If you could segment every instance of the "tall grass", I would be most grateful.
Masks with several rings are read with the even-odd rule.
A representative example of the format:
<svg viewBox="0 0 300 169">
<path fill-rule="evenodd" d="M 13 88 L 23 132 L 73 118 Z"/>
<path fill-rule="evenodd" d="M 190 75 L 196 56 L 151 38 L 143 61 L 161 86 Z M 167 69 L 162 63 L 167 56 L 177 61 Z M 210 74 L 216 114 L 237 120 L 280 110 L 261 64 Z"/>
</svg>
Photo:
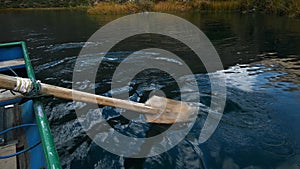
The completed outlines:
<svg viewBox="0 0 300 169">
<path fill-rule="evenodd" d="M 240 0 L 240 4 L 241 10 L 245 11 L 254 9 L 268 13 L 276 14 L 281 15 L 286 15 L 295 16 L 300 14 L 300 1 L 298 0 Z"/>
<path fill-rule="evenodd" d="M 295 5 L 290 13 L 294 13 L 294 15 L 300 17 L 300 0 L 292 0 L 294 1 L 293 4 Z"/>
<path fill-rule="evenodd" d="M 239 8 L 239 1 L 235 0 L 220 1 L 204 0 L 192 0 L 194 1 L 190 1 L 189 4 L 192 8 L 192 9 L 197 10 L 215 11 L 227 11 L 238 10 Z"/>
<path fill-rule="evenodd" d="M 123 4 L 112 2 L 104 2 L 100 3 L 95 6 L 89 8 L 88 11 L 89 14 L 121 14 L 134 13 L 144 11 L 159 11 L 163 12 L 180 11 L 203 10 L 222 11 L 226 11 L 239 9 L 239 4 L 237 0 L 221 1 L 198 0 L 191 0 L 187 2 L 169 1 L 160 1 L 156 3 L 154 3 L 151 1 L 144 1 L 140 3 L 127 2 Z"/>
<path fill-rule="evenodd" d="M 113 2 L 102 2 L 93 7 L 91 7 L 87 10 L 88 14 L 121 14 L 136 13 L 142 10 L 140 8 L 136 3 L 128 2 L 121 4 Z"/>
<path fill-rule="evenodd" d="M 214 10 L 220 11 L 224 10 L 222 11 L 238 10 L 239 8 L 239 2 L 234 0 L 230 0 L 232 1 L 212 1 L 211 4 L 211 9 Z"/>
<path fill-rule="evenodd" d="M 194 10 L 201 11 L 199 10 L 206 11 L 227 11 L 238 10 L 240 4 L 238 0 L 217 1 L 208 0 L 191 0 L 187 2 L 180 2 L 166 1 L 162 1 L 155 4 L 153 8 L 153 11 L 187 11 Z"/>
<path fill-rule="evenodd" d="M 192 7 L 186 3 L 180 2 L 163 1 L 157 3 L 153 6 L 152 10 L 155 11 L 187 11 L 192 9 Z"/>
<path fill-rule="evenodd" d="M 90 14 L 123 14 L 134 13 L 144 11 L 159 11 L 163 12 L 180 11 L 246 11 L 250 11 L 252 12 L 257 11 L 261 11 L 274 14 L 283 15 L 296 16 L 300 16 L 300 0 L 190 0 L 185 2 L 181 1 L 172 0 L 160 1 L 155 2 L 154 0 L 147 0 L 137 3 L 131 2 L 127 2 L 122 4 L 114 2 L 101 2 L 95 6 L 89 7 L 88 12 Z"/>
</svg>

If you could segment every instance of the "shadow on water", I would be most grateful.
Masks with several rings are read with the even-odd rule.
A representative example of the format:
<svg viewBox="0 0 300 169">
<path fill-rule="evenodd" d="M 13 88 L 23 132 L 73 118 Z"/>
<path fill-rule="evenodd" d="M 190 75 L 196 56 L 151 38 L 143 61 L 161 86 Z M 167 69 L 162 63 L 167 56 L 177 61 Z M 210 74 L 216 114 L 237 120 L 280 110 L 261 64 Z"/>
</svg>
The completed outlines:
<svg viewBox="0 0 300 169">
<path fill-rule="evenodd" d="M 97 128 L 97 124 L 103 124 L 104 120 L 121 133 L 135 137 L 147 137 L 161 132 L 169 127 L 152 124 L 145 124 L 127 120 L 121 116 L 123 111 L 103 106 L 96 110 L 87 110 L 87 103 L 72 102 L 55 98 L 47 98 L 43 100 L 45 104 L 55 142 L 64 168 L 125 168 L 183 168 L 221 168 L 228 169 L 243 168 L 250 169 L 275 168 L 281 169 L 300 168 L 300 138 L 298 132 L 300 117 L 300 83 L 299 79 L 300 51 L 300 20 L 296 19 L 258 14 L 248 15 L 216 13 L 205 14 L 191 13 L 180 13 L 176 15 L 186 19 L 200 28 L 210 39 L 219 53 L 225 69 L 212 73 L 227 78 L 227 99 L 224 114 L 217 129 L 211 138 L 203 144 L 198 144 L 198 138 L 206 116 L 199 115 L 192 129 L 183 141 L 169 151 L 157 156 L 140 159 L 127 159 L 110 153 L 96 145 L 86 134 L 83 128 L 94 129 L 101 133 L 105 132 L 101 128 Z M 38 78 L 47 83 L 72 88 L 72 72 L 79 52 L 88 38 L 99 28 L 110 21 L 121 16 L 87 16 L 84 12 L 72 11 L 8 11 L 0 13 L 0 20 L 6 23 L 0 27 L 1 35 L 1 42 L 25 40 Z M 109 96 L 113 93 L 119 95 L 130 94 L 130 100 L 143 102 L 151 91 L 155 89 L 161 89 L 168 92 L 171 98 L 179 99 L 179 92 L 175 82 L 166 74 L 157 71 L 147 72 L 142 72 L 131 81 L 130 86 L 121 86 L 115 90 L 110 89 L 112 75 L 116 67 L 127 55 L 149 43 L 148 34 L 145 38 L 137 37 L 127 40 L 126 44 L 132 46 L 131 51 L 125 47 L 117 48 L 105 57 L 98 74 L 96 85 L 86 81 L 75 83 L 82 89 L 96 90 L 98 94 Z M 201 91 L 200 107 L 203 114 L 208 113 L 211 98 L 218 96 L 211 93 L 210 84 L 207 73 L 197 62 L 193 62 L 191 53 L 178 43 L 173 41 L 173 45 L 178 45 L 178 53 L 194 70 L 194 75 L 199 83 L 193 84 L 189 75 L 181 77 L 186 90 L 181 95 L 193 100 L 194 91 L 189 90 L 191 86 L 196 85 Z M 133 70 L 135 64 L 145 64 L 139 60 L 152 59 L 157 59 L 159 63 L 170 63 L 180 68 L 180 60 L 170 60 L 166 57 L 151 53 L 133 53 L 138 59 L 130 63 Z M 89 126 L 81 126 L 74 109 L 79 109 L 87 112 L 86 118 L 92 119 Z M 95 64 L 92 57 L 81 65 L 83 70 Z M 152 35 L 151 39 L 155 41 L 156 37 Z"/>
</svg>

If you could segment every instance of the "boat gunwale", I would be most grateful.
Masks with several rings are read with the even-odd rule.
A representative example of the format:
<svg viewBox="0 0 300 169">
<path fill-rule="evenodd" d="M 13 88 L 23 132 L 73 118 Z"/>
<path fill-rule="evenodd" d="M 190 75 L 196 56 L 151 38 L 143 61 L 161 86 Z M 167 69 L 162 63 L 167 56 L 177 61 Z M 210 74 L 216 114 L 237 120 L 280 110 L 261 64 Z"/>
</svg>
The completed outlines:
<svg viewBox="0 0 300 169">
<path fill-rule="evenodd" d="M 33 110 L 35 114 L 35 120 L 39 130 L 39 133 L 42 144 L 45 160 L 49 169 L 61 169 L 61 167 L 58 154 L 56 149 L 54 143 L 49 124 L 43 105 L 38 99 L 33 99 Z M 27 50 L 25 42 L 21 41 L 17 42 L 2 43 L 0 44 L 0 48 L 12 46 L 20 46 L 22 50 L 23 57 L 25 62 L 25 67 L 28 78 L 32 80 L 34 82 L 36 81 L 35 76 L 34 70 L 31 63 Z M 35 87 L 37 87 L 37 83 L 34 83 Z"/>
</svg>

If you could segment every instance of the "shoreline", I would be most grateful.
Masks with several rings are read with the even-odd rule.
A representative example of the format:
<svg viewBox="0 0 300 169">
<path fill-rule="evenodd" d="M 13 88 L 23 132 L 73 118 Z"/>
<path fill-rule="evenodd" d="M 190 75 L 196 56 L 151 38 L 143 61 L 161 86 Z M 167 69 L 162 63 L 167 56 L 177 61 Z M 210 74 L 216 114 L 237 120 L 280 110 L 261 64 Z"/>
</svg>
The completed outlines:
<svg viewBox="0 0 300 169">
<path fill-rule="evenodd" d="M 3 8 L 3 4 L 0 8 L 0 11 L 19 11 L 42 10 L 82 10 L 86 11 L 90 15 L 100 15 L 129 14 L 141 12 L 207 12 L 238 12 L 246 14 L 247 13 L 262 13 L 299 18 L 300 18 L 300 2 L 297 2 L 297 0 L 291 0 L 288 3 L 283 0 L 269 0 L 276 2 L 271 5 L 266 3 L 256 4 L 251 4 L 252 0 L 234 0 L 220 1 L 198 0 L 191 0 L 186 2 L 180 1 L 158 1 L 155 3 L 152 1 L 144 1 L 139 3 L 135 2 L 130 2 L 128 1 L 124 3 L 108 2 L 102 2 L 96 3 L 92 5 L 81 5 L 83 4 L 68 6 L 57 6 L 53 3 L 50 7 L 46 7 L 43 5 L 35 4 L 34 7 L 27 5 L 20 6 L 16 7 L 11 7 Z M 281 6 L 283 2 L 286 6 Z"/>
<path fill-rule="evenodd" d="M 110 2 L 101 2 L 94 6 L 88 8 L 87 13 L 91 15 L 104 14 L 128 14 L 140 12 L 183 12 L 194 11 L 198 12 L 205 11 L 239 11 L 240 7 L 238 1 L 198 1 L 178 2 L 164 1 L 160 1 L 156 3 L 149 1 L 145 1 L 142 3 L 126 2 L 122 4 L 118 3 Z"/>
<path fill-rule="evenodd" d="M 0 8 L 0 11 L 26 11 L 39 10 L 41 11 L 46 10 L 44 11 L 49 10 L 86 10 L 90 7 L 88 6 L 79 6 L 75 7 L 37 7 L 21 8 Z"/>
</svg>

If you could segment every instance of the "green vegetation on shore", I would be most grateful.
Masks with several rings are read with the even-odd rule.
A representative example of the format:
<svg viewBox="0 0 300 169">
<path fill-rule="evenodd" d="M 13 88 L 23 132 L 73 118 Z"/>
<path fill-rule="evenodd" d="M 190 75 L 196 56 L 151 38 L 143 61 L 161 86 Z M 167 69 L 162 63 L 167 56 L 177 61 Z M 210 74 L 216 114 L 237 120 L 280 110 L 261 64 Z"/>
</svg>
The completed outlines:
<svg viewBox="0 0 300 169">
<path fill-rule="evenodd" d="M 293 17 L 300 17 L 300 0 L 197 0 L 177 1 L 173 0 L 161 1 L 149 1 L 135 2 L 127 2 L 123 3 L 111 2 L 101 2 L 94 5 L 88 8 L 88 14 L 122 14 L 139 12 L 144 11 L 157 11 L 161 12 L 172 11 L 221 11 L 236 11 L 246 13 L 262 12 L 272 14 L 283 15 L 287 15 Z"/>
<path fill-rule="evenodd" d="M 84 6 L 90 6 L 92 1 L 93 0 L 0 0 L 0 8 L 60 8 Z"/>
<path fill-rule="evenodd" d="M 109 2 L 103 2 L 97 4 L 97 5 L 88 8 L 88 13 L 91 14 L 115 14 L 134 13 L 144 11 L 170 12 L 174 12 L 178 11 L 182 12 L 187 11 L 203 11 L 207 10 L 214 11 L 238 11 L 239 9 L 239 5 L 238 1 L 232 0 L 234 1 L 189 1 L 185 2 L 177 1 L 157 1 L 159 2 L 146 1 L 137 3 L 135 2 L 128 2 L 120 4 L 121 3 Z"/>
<path fill-rule="evenodd" d="M 287 15 L 293 17 L 300 17 L 300 0 L 129 0 L 82 0 L 11 0 L 4 0 L 0 2 L 0 8 L 4 9 L 7 8 L 43 8 L 47 9 L 58 8 L 87 9 L 88 14 L 123 14 L 134 13 L 144 11 L 158 11 L 162 12 L 191 11 L 236 11 L 245 13 L 260 12 L 281 15 Z"/>
<path fill-rule="evenodd" d="M 300 0 L 240 0 L 240 6 L 242 11 L 251 11 L 255 10 L 262 11 L 266 13 L 281 15 L 298 16 L 299 18 L 300 14 Z"/>
</svg>

